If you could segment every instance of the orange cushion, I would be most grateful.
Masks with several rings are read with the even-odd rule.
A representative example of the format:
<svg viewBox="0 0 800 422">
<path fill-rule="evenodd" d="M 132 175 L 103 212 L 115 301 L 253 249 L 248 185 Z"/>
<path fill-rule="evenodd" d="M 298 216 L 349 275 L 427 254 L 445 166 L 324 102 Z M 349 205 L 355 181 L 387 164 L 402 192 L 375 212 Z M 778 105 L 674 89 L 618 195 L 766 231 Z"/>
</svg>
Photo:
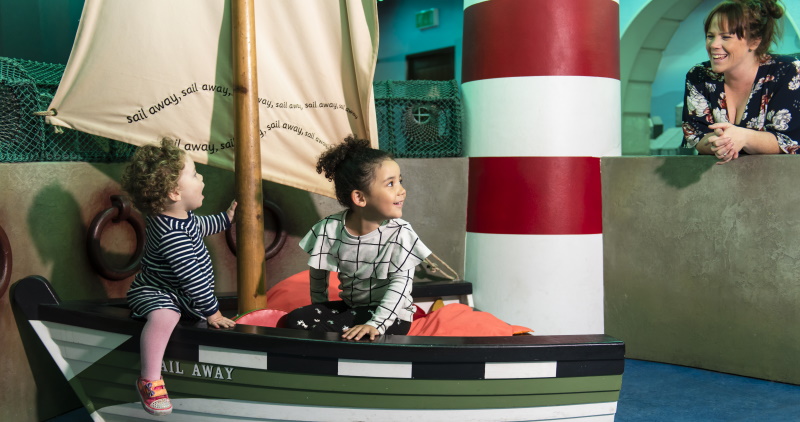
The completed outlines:
<svg viewBox="0 0 800 422">
<path fill-rule="evenodd" d="M 295 309 L 311 304 L 309 269 L 291 276 L 281 281 L 267 291 L 267 305 L 269 309 L 275 309 L 290 312 Z M 329 300 L 334 301 L 339 299 L 339 284 L 338 273 L 331 272 L 329 278 Z"/>
<path fill-rule="evenodd" d="M 448 304 L 422 318 L 417 319 L 412 322 L 408 335 L 417 336 L 452 336 L 471 337 L 494 336 L 507 336 L 534 331 L 529 328 L 507 324 L 489 313 L 476 311 L 464 304 Z"/>
<path fill-rule="evenodd" d="M 424 316 L 424 311 L 415 313 L 408 335 L 425 336 L 508 336 L 534 331 L 526 327 L 507 324 L 490 314 L 485 312 L 474 311 L 469 306 L 461 304 L 449 304 Z M 300 307 L 310 305 L 309 270 L 291 276 L 278 283 L 267 292 L 267 310 L 276 310 L 288 313 Z M 339 300 L 339 284 L 338 273 L 332 271 L 329 280 L 329 300 Z M 251 324 L 240 320 L 236 322 Z"/>
</svg>

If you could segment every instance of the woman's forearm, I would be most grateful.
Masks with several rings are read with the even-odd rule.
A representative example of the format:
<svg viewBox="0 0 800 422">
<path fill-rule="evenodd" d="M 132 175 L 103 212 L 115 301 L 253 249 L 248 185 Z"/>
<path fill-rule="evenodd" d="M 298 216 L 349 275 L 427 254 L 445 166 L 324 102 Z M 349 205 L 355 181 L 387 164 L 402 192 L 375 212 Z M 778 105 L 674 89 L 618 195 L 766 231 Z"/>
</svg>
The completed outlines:
<svg viewBox="0 0 800 422">
<path fill-rule="evenodd" d="M 782 151 L 775 135 L 769 132 L 752 130 L 753 129 L 747 129 L 748 136 L 743 150 L 749 154 L 780 154 Z"/>
</svg>

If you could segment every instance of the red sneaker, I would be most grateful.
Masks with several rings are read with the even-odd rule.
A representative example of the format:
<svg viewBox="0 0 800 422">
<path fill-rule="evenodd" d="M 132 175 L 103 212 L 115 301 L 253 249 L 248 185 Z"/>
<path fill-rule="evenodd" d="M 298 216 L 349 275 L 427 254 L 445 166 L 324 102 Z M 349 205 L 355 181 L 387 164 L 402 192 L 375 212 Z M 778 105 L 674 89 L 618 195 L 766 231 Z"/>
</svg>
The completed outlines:
<svg viewBox="0 0 800 422">
<path fill-rule="evenodd" d="M 139 378 L 136 383 L 137 390 L 139 393 L 140 399 L 145 410 L 149 413 L 158 416 L 171 414 L 172 410 L 172 405 L 165 388 L 163 378 L 161 379 L 152 381 Z"/>
</svg>

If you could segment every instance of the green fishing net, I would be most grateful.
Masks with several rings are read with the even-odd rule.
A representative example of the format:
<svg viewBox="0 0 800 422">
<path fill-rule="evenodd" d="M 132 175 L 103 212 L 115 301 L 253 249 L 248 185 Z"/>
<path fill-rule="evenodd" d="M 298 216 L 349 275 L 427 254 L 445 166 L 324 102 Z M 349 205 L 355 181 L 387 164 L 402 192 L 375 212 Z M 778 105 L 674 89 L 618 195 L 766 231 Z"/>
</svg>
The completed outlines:
<svg viewBox="0 0 800 422">
<path fill-rule="evenodd" d="M 54 96 L 64 70 L 64 65 L 0 57 L 0 162 L 80 161 L 87 162 L 123 162 L 128 160 L 135 150 L 135 146 L 69 129 L 58 130 L 44 123 L 44 118 L 33 113 L 46 110 Z M 462 153 L 461 132 L 461 110 L 459 88 L 456 80 L 446 81 L 374 81 L 375 101 L 380 148 L 402 158 L 459 157 Z"/>
<path fill-rule="evenodd" d="M 54 127 L 44 124 L 44 117 L 33 115 L 34 112 L 45 111 L 54 96 L 64 70 L 64 65 L 0 57 L 0 162 L 80 161 L 87 162 L 123 162 L 128 160 L 135 150 L 135 146 L 69 129 L 57 132 Z"/>
<path fill-rule="evenodd" d="M 461 107 L 458 83 L 454 80 L 446 81 L 413 81 L 384 81 L 374 82 L 375 105 L 379 132 L 379 147 L 401 158 L 425 158 L 462 156 L 461 127 Z"/>
</svg>

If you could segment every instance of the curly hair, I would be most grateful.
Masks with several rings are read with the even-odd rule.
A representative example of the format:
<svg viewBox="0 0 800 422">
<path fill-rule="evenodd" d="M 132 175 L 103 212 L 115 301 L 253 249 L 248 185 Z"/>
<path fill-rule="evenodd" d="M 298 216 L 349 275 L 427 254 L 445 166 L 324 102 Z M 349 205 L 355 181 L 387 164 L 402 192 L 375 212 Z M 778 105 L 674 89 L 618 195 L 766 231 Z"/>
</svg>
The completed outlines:
<svg viewBox="0 0 800 422">
<path fill-rule="evenodd" d="M 169 194 L 177 189 L 180 174 L 185 165 L 184 157 L 185 153 L 175 145 L 175 141 L 168 138 L 163 138 L 160 146 L 150 145 L 139 147 L 133 156 L 130 164 L 126 167 L 122 176 L 122 186 L 132 197 L 134 205 L 145 214 L 154 215 L 164 211 L 169 199 Z"/>
<path fill-rule="evenodd" d="M 348 135 L 343 142 L 327 150 L 319 157 L 316 167 L 316 171 L 334 182 L 336 197 L 340 204 L 348 208 L 353 208 L 351 193 L 355 190 L 367 192 L 375 176 L 375 170 L 382 162 L 393 157 L 390 153 L 371 147 L 370 141 L 363 139 L 358 139 L 353 135 Z"/>
<path fill-rule="evenodd" d="M 755 51 L 757 57 L 763 57 L 768 54 L 771 46 L 781 34 L 780 19 L 784 14 L 784 10 L 777 0 L 726 0 L 714 7 L 704 21 L 704 28 L 707 33 L 714 16 L 719 16 L 719 24 L 726 27 L 727 32 L 735 34 L 741 39 L 743 38 L 749 41 L 760 39 L 761 42 Z"/>
</svg>

